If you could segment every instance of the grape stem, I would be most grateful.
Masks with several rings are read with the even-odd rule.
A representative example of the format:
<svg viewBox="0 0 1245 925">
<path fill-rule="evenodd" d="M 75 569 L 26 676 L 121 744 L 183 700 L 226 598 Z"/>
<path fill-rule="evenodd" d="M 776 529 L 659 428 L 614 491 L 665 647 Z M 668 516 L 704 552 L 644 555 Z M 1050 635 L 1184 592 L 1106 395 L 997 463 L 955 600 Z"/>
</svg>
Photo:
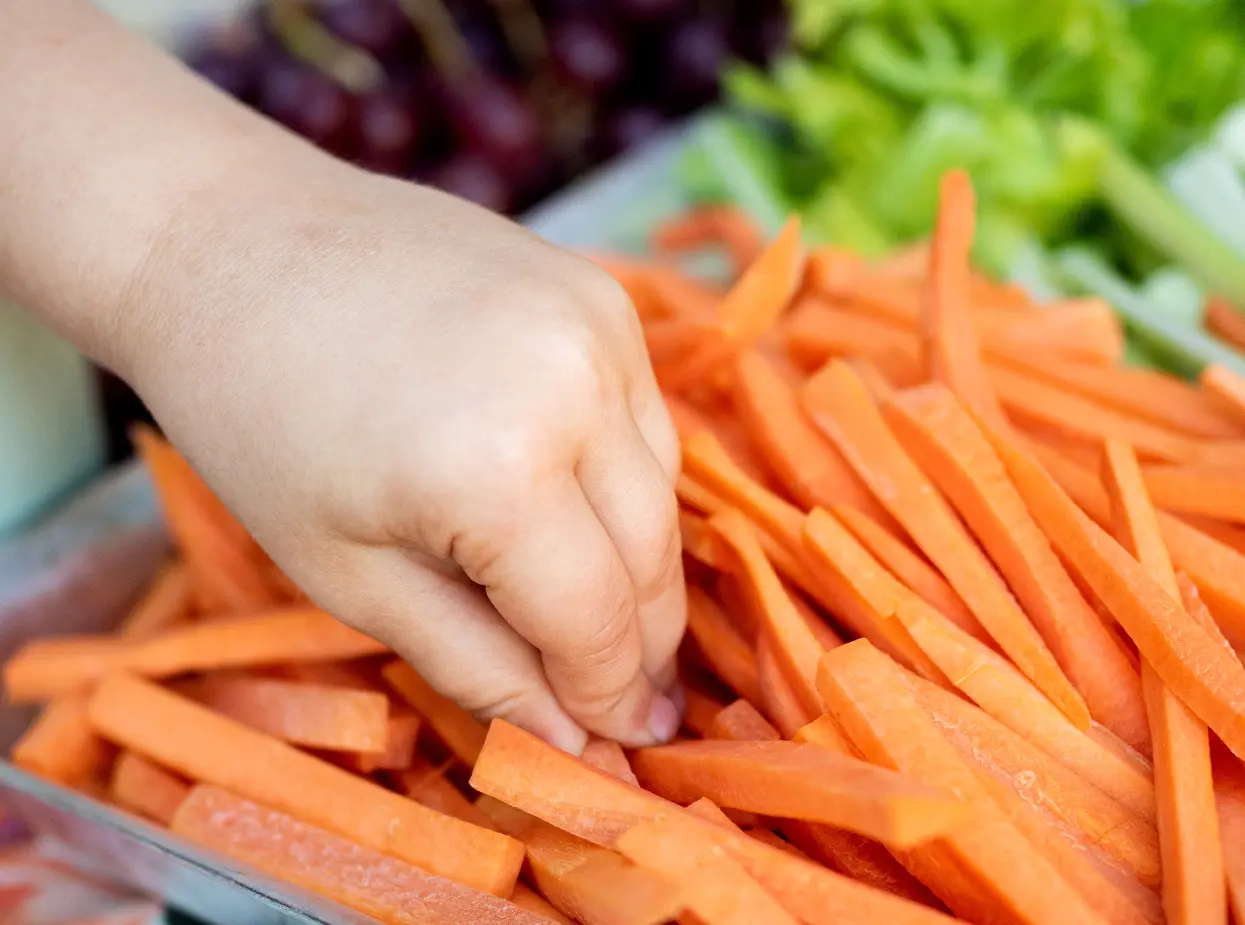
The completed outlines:
<svg viewBox="0 0 1245 925">
<path fill-rule="evenodd" d="M 349 44 L 334 35 L 317 20 L 300 0 L 267 0 L 266 11 L 270 25 L 284 47 L 292 56 L 319 71 L 350 92 L 363 95 L 378 89 L 385 81 L 384 70 L 380 63 L 364 50 Z"/>
<path fill-rule="evenodd" d="M 541 19 L 529 0 L 488 0 L 497 17 L 508 44 L 528 72 L 537 72 L 548 64 L 548 42 Z"/>
<path fill-rule="evenodd" d="M 463 78 L 475 72 L 478 67 L 452 15 L 441 0 L 397 0 L 399 7 L 417 32 L 427 54 L 442 77 L 448 80 Z"/>
</svg>

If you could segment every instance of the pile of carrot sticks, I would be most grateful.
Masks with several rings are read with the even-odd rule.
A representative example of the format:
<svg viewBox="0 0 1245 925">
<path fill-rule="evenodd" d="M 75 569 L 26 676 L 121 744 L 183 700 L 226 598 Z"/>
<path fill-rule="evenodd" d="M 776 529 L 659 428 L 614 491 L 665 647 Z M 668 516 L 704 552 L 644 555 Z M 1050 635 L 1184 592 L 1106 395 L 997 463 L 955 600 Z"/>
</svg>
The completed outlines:
<svg viewBox="0 0 1245 925">
<path fill-rule="evenodd" d="M 600 739 L 573 757 L 500 720 L 487 728 L 438 695 L 407 665 L 314 607 L 271 562 L 170 445 L 150 431 L 138 437 L 179 552 L 115 635 L 31 641 L 3 669 L 8 699 L 46 705 L 11 757 L 26 770 L 110 802 L 205 848 L 391 924 L 582 922 L 586 925 L 932 925 L 956 920 L 984 925 L 1245 925 L 1245 581 L 1245 379 L 1211 366 L 1196 384 L 1123 364 L 1123 332 L 1109 307 L 1095 299 L 1042 304 L 971 269 L 975 198 L 965 175 L 947 173 L 930 241 L 877 263 L 834 248 L 806 249 L 795 218 L 770 242 L 736 209 L 694 209 L 657 229 L 652 260 L 596 256 L 632 297 L 684 448 L 680 519 L 688 577 L 689 631 L 679 657 L 688 706 L 679 740 L 634 752 Z M 702 249 L 720 252 L 734 268 L 727 287 L 684 273 L 680 258 Z"/>
</svg>

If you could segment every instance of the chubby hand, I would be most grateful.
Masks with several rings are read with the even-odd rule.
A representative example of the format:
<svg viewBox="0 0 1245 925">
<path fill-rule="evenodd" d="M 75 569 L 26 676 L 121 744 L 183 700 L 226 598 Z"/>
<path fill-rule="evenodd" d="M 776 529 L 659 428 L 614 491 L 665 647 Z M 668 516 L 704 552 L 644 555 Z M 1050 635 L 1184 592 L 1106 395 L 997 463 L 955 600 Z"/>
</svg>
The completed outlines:
<svg viewBox="0 0 1245 925">
<path fill-rule="evenodd" d="M 649 365 L 637 320 L 623 291 L 599 269 L 472 205 L 411 184 L 375 177 L 313 155 L 294 154 L 285 162 L 245 166 L 224 186 L 190 195 L 131 285 L 117 321 L 118 363 L 172 437 L 283 568 L 323 607 L 394 648 L 437 688 L 482 718 L 503 717 L 577 753 L 589 731 L 637 746 L 669 739 L 679 724 L 674 657 L 686 620 L 674 487 L 679 447 Z"/>
</svg>

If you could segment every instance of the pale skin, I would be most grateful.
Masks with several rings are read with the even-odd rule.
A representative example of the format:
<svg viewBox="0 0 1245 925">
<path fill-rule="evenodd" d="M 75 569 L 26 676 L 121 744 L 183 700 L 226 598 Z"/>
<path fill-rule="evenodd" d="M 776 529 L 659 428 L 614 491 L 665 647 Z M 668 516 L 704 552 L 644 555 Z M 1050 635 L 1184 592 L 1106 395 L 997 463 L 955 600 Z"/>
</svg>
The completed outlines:
<svg viewBox="0 0 1245 925">
<path fill-rule="evenodd" d="M 677 440 L 652 374 L 633 307 L 613 280 L 584 260 L 548 245 L 510 222 L 429 189 L 365 173 L 328 157 L 200 82 L 170 58 L 119 28 L 84 0 L 14 0 L 0 7 L 0 282 L 20 305 L 126 379 L 145 400 L 166 432 L 282 567 L 323 607 L 404 655 L 436 687 L 482 718 L 504 717 L 577 754 L 591 731 L 636 747 L 666 740 L 676 732 L 680 702 L 673 659 L 686 619 L 674 489 L 679 457 Z"/>
</svg>

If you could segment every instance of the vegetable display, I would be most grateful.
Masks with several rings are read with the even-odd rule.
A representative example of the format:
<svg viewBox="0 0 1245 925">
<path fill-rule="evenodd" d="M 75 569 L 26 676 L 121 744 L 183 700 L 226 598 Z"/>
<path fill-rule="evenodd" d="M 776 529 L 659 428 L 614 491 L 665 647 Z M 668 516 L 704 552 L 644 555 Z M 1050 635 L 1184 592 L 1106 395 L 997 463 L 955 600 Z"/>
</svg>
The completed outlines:
<svg viewBox="0 0 1245 925">
<path fill-rule="evenodd" d="M 835 246 L 805 246 L 797 218 L 770 239 L 744 213 L 716 206 L 676 217 L 657 231 L 651 260 L 598 255 L 635 301 L 684 451 L 679 493 L 690 627 L 679 657 L 688 710 L 677 742 L 631 752 L 597 738 L 576 758 L 499 719 L 487 727 L 435 692 L 409 665 L 310 606 L 168 443 L 149 430 L 138 437 L 178 551 L 115 635 L 29 641 L 3 668 L 7 697 L 46 706 L 12 752 L 18 767 L 112 803 L 208 850 L 393 925 L 436 922 L 741 925 L 994 925 L 1224 925 L 1245 915 L 1245 519 L 1239 495 L 1245 448 L 1245 376 L 1212 364 L 1197 383 L 1124 365 L 1122 322 L 1099 302 L 1074 299 L 1042 305 L 972 268 L 976 197 L 964 172 L 942 176 L 930 245 L 872 260 Z M 681 270 L 685 253 L 718 249 L 736 271 L 725 288 Z"/>
<path fill-rule="evenodd" d="M 1206 363 L 1239 358 L 1225 343 L 1241 348 L 1239 313 L 1245 306 L 1245 155 L 1245 18 L 1233 0 L 1060 0 L 1036 5 L 1013 0 L 977 4 L 960 0 L 792 0 L 794 48 L 766 70 L 739 65 L 727 77 L 734 114 L 706 124 L 685 167 L 688 186 L 701 197 L 736 201 L 764 221 L 799 209 L 813 238 L 875 257 L 920 238 L 932 224 L 938 199 L 938 177 L 950 167 L 969 171 L 982 200 L 976 260 L 997 275 L 1010 275 L 1039 294 L 1088 292 L 1106 299 L 1125 315 L 1136 358 L 1192 376 Z"/>
</svg>

